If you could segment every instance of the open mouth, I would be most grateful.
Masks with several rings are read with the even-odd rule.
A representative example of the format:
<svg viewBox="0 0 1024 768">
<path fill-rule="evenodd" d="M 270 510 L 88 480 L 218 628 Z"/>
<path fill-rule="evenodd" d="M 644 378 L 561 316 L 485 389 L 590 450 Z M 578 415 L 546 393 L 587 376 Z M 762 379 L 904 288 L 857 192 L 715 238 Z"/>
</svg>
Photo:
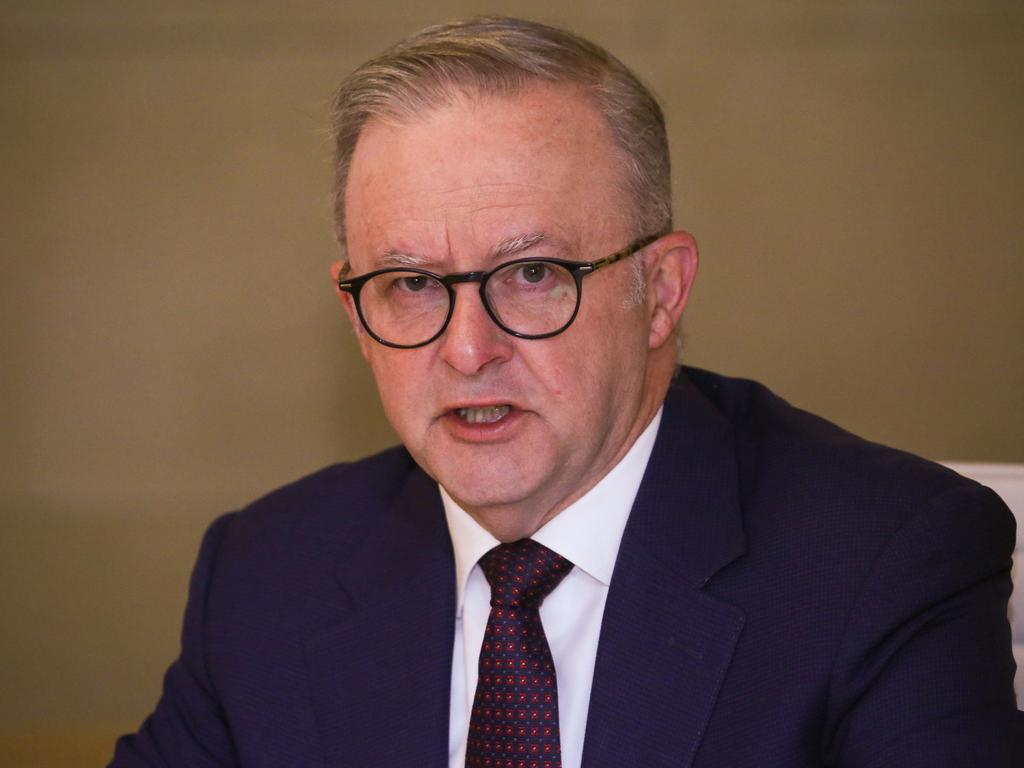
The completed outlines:
<svg viewBox="0 0 1024 768">
<path fill-rule="evenodd" d="M 499 421 L 507 415 L 511 409 L 511 405 L 498 405 L 493 406 L 461 408 L 457 409 L 458 415 L 468 423 L 475 424 L 491 424 Z"/>
</svg>

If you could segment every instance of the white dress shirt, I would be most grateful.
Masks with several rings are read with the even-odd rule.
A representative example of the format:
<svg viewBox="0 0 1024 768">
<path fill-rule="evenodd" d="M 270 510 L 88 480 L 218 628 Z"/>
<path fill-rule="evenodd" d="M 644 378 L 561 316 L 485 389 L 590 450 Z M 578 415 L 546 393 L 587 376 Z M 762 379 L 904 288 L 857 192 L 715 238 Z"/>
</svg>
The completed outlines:
<svg viewBox="0 0 1024 768">
<path fill-rule="evenodd" d="M 580 768 L 598 642 L 606 599 L 623 531 L 653 448 L 662 413 L 661 408 L 621 461 L 580 499 L 553 518 L 530 537 L 571 561 L 575 567 L 543 602 L 539 612 L 555 666 L 558 691 L 559 726 L 563 768 Z M 455 555 L 457 599 L 451 687 L 449 749 L 449 768 L 464 768 L 469 722 L 477 683 L 479 654 L 489 613 L 490 588 L 477 560 L 500 542 L 455 503 L 445 491 L 440 488 Z"/>
</svg>

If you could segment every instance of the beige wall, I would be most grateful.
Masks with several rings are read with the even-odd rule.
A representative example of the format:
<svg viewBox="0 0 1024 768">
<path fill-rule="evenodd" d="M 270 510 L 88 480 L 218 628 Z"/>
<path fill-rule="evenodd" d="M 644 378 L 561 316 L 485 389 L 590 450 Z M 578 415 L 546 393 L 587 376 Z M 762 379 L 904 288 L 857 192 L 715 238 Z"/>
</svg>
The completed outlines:
<svg viewBox="0 0 1024 768">
<path fill-rule="evenodd" d="M 1024 461 L 1022 215 L 1024 188 L 1024 11 L 1018 2 L 781 2 L 495 3 L 456 2 L 364 4 L 312 1 L 295 3 L 0 3 L 0 255 L 0 505 L 4 534 L 0 539 L 0 765 L 95 764 L 107 756 L 109 734 L 135 725 L 155 701 L 163 667 L 173 655 L 188 572 L 201 530 L 214 515 L 325 463 L 360 456 L 393 440 L 329 286 L 326 267 L 334 256 L 327 205 L 331 162 L 324 127 L 328 95 L 343 73 L 383 45 L 430 22 L 479 10 L 504 10 L 567 24 L 611 47 L 646 78 L 666 104 L 675 158 L 678 223 L 696 234 L 703 247 L 702 271 L 687 323 L 689 362 L 763 380 L 789 399 L 873 438 L 942 459 Z"/>
</svg>

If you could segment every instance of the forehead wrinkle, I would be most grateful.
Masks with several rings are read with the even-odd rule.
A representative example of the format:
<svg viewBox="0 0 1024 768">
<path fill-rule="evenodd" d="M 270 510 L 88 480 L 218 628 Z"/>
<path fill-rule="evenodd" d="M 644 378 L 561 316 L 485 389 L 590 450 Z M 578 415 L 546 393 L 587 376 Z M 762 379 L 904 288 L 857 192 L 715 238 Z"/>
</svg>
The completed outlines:
<svg viewBox="0 0 1024 768">
<path fill-rule="evenodd" d="M 519 182 L 507 180 L 493 181 L 476 180 L 462 184 L 446 186 L 435 191 L 440 194 L 450 194 L 464 192 L 475 194 L 481 190 L 506 189 L 513 191 L 519 191 L 524 189 L 557 192 L 561 189 L 557 185 L 540 183 L 540 180 L 532 180 L 528 182 Z"/>
<path fill-rule="evenodd" d="M 533 182 L 490 181 L 475 180 L 469 182 L 436 188 L 428 192 L 426 196 L 421 192 L 410 193 L 405 196 L 420 200 L 429 199 L 432 207 L 458 210 L 479 208 L 484 209 L 492 207 L 515 207 L 534 199 L 539 195 L 561 195 L 564 191 L 561 185 Z M 481 205 L 481 195 L 490 198 L 490 203 Z"/>
</svg>

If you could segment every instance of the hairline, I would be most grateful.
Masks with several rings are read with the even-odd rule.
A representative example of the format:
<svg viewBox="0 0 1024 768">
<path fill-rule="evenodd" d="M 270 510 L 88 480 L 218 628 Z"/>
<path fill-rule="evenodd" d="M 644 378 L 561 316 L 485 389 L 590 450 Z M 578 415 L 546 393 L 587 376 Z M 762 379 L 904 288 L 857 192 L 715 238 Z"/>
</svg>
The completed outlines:
<svg viewBox="0 0 1024 768">
<path fill-rule="evenodd" d="M 426 110 L 416 111 L 409 105 L 383 104 L 382 108 L 372 113 L 368 111 L 360 122 L 350 151 L 345 159 L 344 176 L 339 175 L 334 206 L 335 213 L 343 209 L 347 215 L 348 206 L 344 198 L 347 193 L 350 180 L 352 164 L 362 137 L 368 128 L 378 125 L 399 129 L 428 121 L 434 112 L 468 103 L 474 105 L 484 100 L 504 98 L 514 99 L 522 97 L 534 89 L 549 89 L 568 98 L 576 96 L 590 108 L 605 132 L 603 138 L 614 157 L 615 186 L 628 210 L 628 219 L 632 229 L 631 238 L 636 239 L 655 233 L 642 231 L 637 223 L 639 202 L 631 186 L 630 155 L 617 143 L 614 131 L 593 94 L 585 83 L 536 77 L 529 77 L 516 89 L 487 89 L 472 81 L 464 83 L 448 83 L 449 94 L 442 99 L 428 101 Z M 347 230 L 344 222 L 339 220 L 337 232 L 339 246 L 347 258 L 345 238 Z"/>
<path fill-rule="evenodd" d="M 459 98 L 480 98 L 519 95 L 531 88 L 545 86 L 575 90 L 596 112 L 606 130 L 620 170 L 621 187 L 636 237 L 667 232 L 671 226 L 670 160 L 664 133 L 664 119 L 656 99 L 631 70 L 602 48 L 567 31 L 517 19 L 485 18 L 428 29 L 398 44 L 353 72 L 337 91 L 333 117 L 336 149 L 334 207 L 336 238 L 344 256 L 346 249 L 346 197 L 352 160 L 364 129 L 373 121 L 402 124 L 422 117 L 432 110 L 456 103 Z M 511 37 L 521 34 L 534 36 L 528 44 L 554 45 L 557 50 L 531 48 L 532 59 L 476 48 L 458 47 L 466 42 L 458 36 L 464 28 L 488 30 L 495 25 L 505 27 L 492 38 L 481 37 L 480 46 L 495 42 L 511 45 Z M 447 36 L 454 32 L 456 39 L 450 48 Z M 639 127 L 642 137 L 627 131 Z"/>
<path fill-rule="evenodd" d="M 400 128 L 428 120 L 434 112 L 457 106 L 462 102 L 473 102 L 502 98 L 516 99 L 534 89 L 549 89 L 577 96 L 591 108 L 606 132 L 607 146 L 612 150 L 617 168 L 616 183 L 625 202 L 630 207 L 629 218 L 634 221 L 639 218 L 639 201 L 631 185 L 632 178 L 631 157 L 616 139 L 615 130 L 602 109 L 593 84 L 568 78 L 551 78 L 528 74 L 514 87 L 488 87 L 468 74 L 465 78 L 436 84 L 438 97 L 423 100 L 419 105 L 401 103 L 398 99 L 381 102 L 376 109 L 365 109 L 360 120 L 354 124 L 357 129 L 351 143 L 351 148 L 344 158 L 337 158 L 338 167 L 334 203 L 336 218 L 336 236 L 343 253 L 347 255 L 345 237 L 347 226 L 338 211 L 348 211 L 345 199 L 348 189 L 351 167 L 363 133 L 374 124 Z M 631 236 L 640 237 L 650 233 L 636 231 Z"/>
</svg>

